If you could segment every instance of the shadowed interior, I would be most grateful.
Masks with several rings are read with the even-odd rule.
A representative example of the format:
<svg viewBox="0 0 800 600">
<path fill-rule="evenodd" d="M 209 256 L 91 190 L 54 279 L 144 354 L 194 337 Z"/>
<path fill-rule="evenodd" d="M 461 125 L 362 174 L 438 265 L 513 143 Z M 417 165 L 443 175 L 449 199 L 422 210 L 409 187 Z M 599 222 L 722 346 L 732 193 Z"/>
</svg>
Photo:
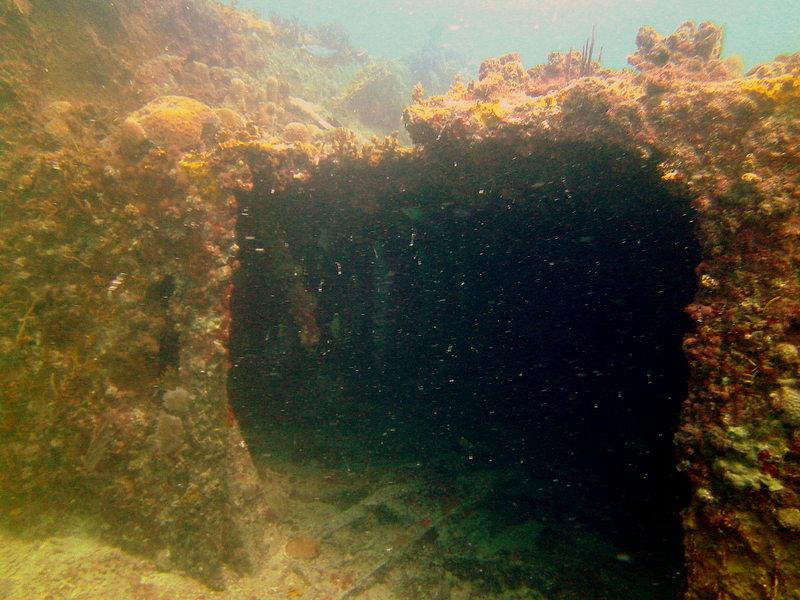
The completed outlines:
<svg viewBox="0 0 800 600">
<path fill-rule="evenodd" d="M 685 484 L 675 470 L 672 439 L 688 377 L 680 341 L 690 325 L 682 310 L 692 299 L 699 256 L 688 199 L 664 190 L 653 159 L 644 159 L 618 147 L 577 143 L 550 143 L 529 152 L 485 143 L 466 148 L 443 148 L 431 155 L 402 157 L 373 167 L 357 162 L 320 165 L 319 175 L 279 195 L 262 188 L 240 198 L 239 243 L 242 249 L 233 302 L 231 399 L 255 453 L 265 450 L 284 461 L 312 462 L 353 471 L 414 465 L 438 479 L 467 470 L 504 470 L 518 478 L 545 482 L 564 500 L 560 510 L 605 531 L 619 547 L 652 558 L 668 580 L 681 565 L 679 510 L 685 503 Z M 290 267 L 315 299 L 321 342 L 312 352 L 302 346 L 290 315 L 293 299 L 277 282 Z M 527 504 L 524 492 L 497 496 L 504 510 L 533 515 L 540 508 Z"/>
</svg>

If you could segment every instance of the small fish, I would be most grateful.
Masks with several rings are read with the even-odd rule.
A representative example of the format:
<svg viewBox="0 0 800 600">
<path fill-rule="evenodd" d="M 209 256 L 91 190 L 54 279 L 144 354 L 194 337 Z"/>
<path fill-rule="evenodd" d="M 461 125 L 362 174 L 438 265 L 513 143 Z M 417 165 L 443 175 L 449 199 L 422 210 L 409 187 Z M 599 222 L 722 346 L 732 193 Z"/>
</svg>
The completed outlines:
<svg viewBox="0 0 800 600">
<path fill-rule="evenodd" d="M 615 560 L 624 563 L 629 564 L 634 562 L 634 558 L 629 554 L 625 552 L 617 552 L 614 556 Z"/>
<path fill-rule="evenodd" d="M 319 232 L 317 240 L 317 244 L 322 250 L 327 252 L 330 248 L 332 236 L 329 230 L 323 227 Z"/>
<path fill-rule="evenodd" d="M 333 317 L 329 325 L 331 337 L 335 340 L 339 339 L 341 335 L 341 326 L 342 328 L 341 318 L 338 312 L 336 312 Z"/>
<path fill-rule="evenodd" d="M 301 45 L 301 49 L 315 57 L 322 58 L 329 58 L 334 56 L 340 52 L 337 50 L 320 45 L 314 44 L 307 44 L 302 46 Z"/>
<path fill-rule="evenodd" d="M 32 10 L 32 4 L 30 0 L 12 0 L 11 4 L 12 4 L 21 15 L 27 16 L 31 14 Z"/>
<path fill-rule="evenodd" d="M 117 275 L 109 284 L 106 289 L 109 297 L 123 284 L 127 276 L 127 274 L 123 272 Z"/>
<path fill-rule="evenodd" d="M 410 206 L 402 209 L 401 211 L 406 217 L 412 221 L 418 221 L 423 218 L 424 214 L 422 210 L 419 206 Z"/>
</svg>

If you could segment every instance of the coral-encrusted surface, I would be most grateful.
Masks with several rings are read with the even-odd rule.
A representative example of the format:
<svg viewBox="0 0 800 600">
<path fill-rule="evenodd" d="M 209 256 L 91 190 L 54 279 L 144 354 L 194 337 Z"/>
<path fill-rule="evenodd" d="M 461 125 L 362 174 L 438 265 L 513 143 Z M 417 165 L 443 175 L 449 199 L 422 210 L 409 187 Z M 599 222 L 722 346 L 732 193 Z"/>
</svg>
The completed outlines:
<svg viewBox="0 0 800 600">
<path fill-rule="evenodd" d="M 129 548 L 155 556 L 214 585 L 221 584 L 224 563 L 239 568 L 262 556 L 267 537 L 260 484 L 227 402 L 229 303 L 235 259 L 236 202 L 231 192 L 246 184 L 239 176 L 236 156 L 202 160 L 198 154 L 242 138 L 268 139 L 288 122 L 306 118 L 288 103 L 289 84 L 282 80 L 287 54 L 272 25 L 213 2 L 155 1 L 135 2 L 11 1 L 0 2 L 0 101 L 0 314 L 0 494 L 11 529 L 25 529 L 39 513 L 67 510 L 92 515 L 97 530 Z M 305 319 L 307 343 L 313 345 L 314 325 L 303 289 L 295 291 L 298 319 Z"/>
<path fill-rule="evenodd" d="M 318 131 L 329 122 L 282 79 L 275 27 L 209 1 L 102 2 L 1 0 L 0 5 L 0 101 L 0 313 L 0 493 L 10 527 L 22 528 L 37 515 L 24 507 L 36 499 L 40 508 L 88 513 L 111 538 L 218 585 L 224 563 L 242 566 L 264 549 L 267 508 L 227 399 L 229 300 L 236 263 L 237 194 L 280 189 L 309 177 L 322 154 L 344 157 L 360 169 L 403 153 L 392 141 L 360 152 L 344 130 Z M 685 514 L 688 598 L 788 598 L 800 588 L 800 365 L 800 293 L 797 270 L 800 257 L 800 55 L 783 57 L 744 76 L 720 57 L 718 28 L 686 24 L 668 38 L 643 29 L 632 61 L 638 72 L 611 72 L 573 52 L 527 71 L 513 54 L 486 63 L 475 83 L 456 83 L 446 96 L 424 99 L 421 89 L 404 115 L 411 136 L 428 153 L 454 157 L 476 140 L 493 139 L 526 151 L 546 143 L 575 141 L 622 146 L 659 159 L 663 184 L 693 198 L 703 261 L 698 267 L 699 292 L 688 310 L 696 325 L 684 341 L 692 375 L 677 442 L 694 494 Z M 286 297 L 301 346 L 312 351 L 320 339 L 313 300 L 302 282 L 303 273 L 276 226 L 265 271 Z M 352 209 L 369 216 L 375 205 L 352 198 Z"/>
<path fill-rule="evenodd" d="M 703 260 L 697 269 L 699 290 L 688 311 L 696 326 L 684 341 L 691 370 L 690 389 L 677 438 L 681 467 L 690 478 L 694 495 L 684 517 L 689 598 L 791 598 L 800 588 L 800 555 L 796 542 L 800 527 L 800 385 L 798 381 L 800 330 L 800 291 L 798 277 L 800 218 L 800 55 L 783 57 L 744 76 L 735 76 L 732 65 L 719 59 L 719 30 L 711 25 L 685 25 L 667 39 L 646 28 L 638 35 L 639 50 L 630 61 L 641 70 L 636 73 L 598 72 L 593 76 L 570 80 L 562 75 L 562 85 L 541 96 L 542 79 L 556 70 L 533 69 L 526 75 L 514 60 L 495 61 L 474 84 L 454 86 L 446 96 L 420 100 L 406 110 L 406 120 L 413 139 L 430 147 L 492 137 L 532 145 L 554 140 L 612 141 L 658 157 L 664 183 L 692 196 Z"/>
</svg>

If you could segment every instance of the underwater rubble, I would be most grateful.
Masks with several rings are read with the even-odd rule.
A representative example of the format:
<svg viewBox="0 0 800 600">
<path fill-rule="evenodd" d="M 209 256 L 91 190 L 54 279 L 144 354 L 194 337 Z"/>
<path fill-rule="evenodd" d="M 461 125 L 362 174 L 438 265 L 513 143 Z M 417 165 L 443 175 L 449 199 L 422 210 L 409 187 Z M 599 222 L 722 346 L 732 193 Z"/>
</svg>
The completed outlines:
<svg viewBox="0 0 800 600">
<path fill-rule="evenodd" d="M 268 306 L 285 312 L 264 317 L 283 322 L 296 360 L 312 354 L 339 325 L 321 324 L 301 245 L 287 234 L 287 204 L 269 198 L 293 198 L 309 223 L 333 210 L 339 223 L 368 223 L 377 218 L 427 218 L 415 195 L 397 191 L 436 183 L 451 187 L 454 211 L 492 210 L 469 173 L 503 173 L 505 158 L 563 146 L 615 152 L 654 164 L 664 190 L 691 200 L 700 252 L 695 299 L 685 308 L 694 323 L 683 344 L 691 373 L 676 439 L 680 469 L 688 476 L 693 496 L 684 513 L 686 598 L 782 598 L 800 590 L 800 350 L 800 210 L 800 54 L 781 56 L 742 75 L 734 61 L 721 59 L 721 29 L 712 24 L 685 24 L 667 37 L 643 27 L 628 71 L 609 70 L 574 53 L 552 53 L 547 64 L 526 69 L 514 54 L 484 61 L 476 82 L 456 81 L 445 95 L 429 97 L 418 87 L 402 118 L 415 145 L 406 148 L 394 136 L 367 142 L 340 126 L 298 75 L 272 56 L 290 56 L 274 24 L 204 0 L 89 3 L 6 0 L 0 4 L 0 46 L 7 50 L 0 63 L 0 303 L 0 496 L 6 529 L 24 532 L 45 513 L 64 511 L 91 519 L 101 537 L 220 588 L 284 546 L 265 482 L 253 462 L 230 400 L 232 305 L 249 272 L 241 268 L 243 259 L 257 266 L 260 281 L 281 298 Z M 327 584 L 352 598 L 385 566 L 377 559 L 363 576 Z M 433 512 L 404 533 L 410 548 L 447 515 Z M 246 231 L 249 211 L 265 214 L 258 232 Z M 346 100 L 358 104 L 358 89 L 381 78 L 364 76 Z M 315 534 L 324 556 L 335 527 Z M 256 232 L 265 246 L 242 248 L 240 241 Z M 470 167 L 455 178 L 447 165 L 461 161 Z M 307 77 L 331 82 L 324 65 Z M 514 202 L 512 185 L 492 196 Z M 315 206 L 316 196 L 334 205 Z M 324 247 L 316 231 L 310 241 Z"/>
</svg>

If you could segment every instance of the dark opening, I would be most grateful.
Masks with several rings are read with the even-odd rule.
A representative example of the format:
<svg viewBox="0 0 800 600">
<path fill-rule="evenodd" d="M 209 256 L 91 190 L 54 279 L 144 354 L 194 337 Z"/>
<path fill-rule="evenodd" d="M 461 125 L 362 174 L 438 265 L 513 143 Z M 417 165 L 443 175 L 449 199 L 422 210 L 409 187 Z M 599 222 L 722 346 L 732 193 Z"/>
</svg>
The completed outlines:
<svg viewBox="0 0 800 600">
<path fill-rule="evenodd" d="M 665 191 L 653 162 L 616 147 L 562 143 L 523 153 L 500 145 L 443 150 L 434 157 L 400 159 L 378 166 L 323 164 L 318 177 L 279 196 L 263 188 L 241 199 L 240 239 L 242 261 L 233 302 L 231 399 L 255 453 L 268 453 L 273 461 L 313 464 L 350 471 L 413 472 L 443 487 L 472 473 L 491 473 L 492 488 L 475 508 L 491 514 L 487 538 L 528 522 L 541 522 L 529 541 L 503 555 L 507 564 L 534 565 L 489 577 L 492 563 L 451 563 L 449 570 L 511 588 L 527 583 L 562 598 L 670 598 L 680 586 L 681 536 L 678 513 L 684 502 L 685 484 L 676 472 L 672 441 L 688 376 L 680 342 L 689 325 L 682 310 L 693 297 L 698 253 L 688 200 Z M 313 352 L 301 345 L 291 284 L 297 278 L 313 298 L 322 338 Z M 613 551 L 581 548 L 589 530 Z M 544 556 L 553 568 L 542 576 Z"/>
<path fill-rule="evenodd" d="M 154 283 L 149 286 L 145 299 L 147 303 L 157 306 L 160 314 L 160 321 L 156 324 L 157 332 L 158 350 L 157 359 L 158 373 L 162 374 L 171 368 L 176 370 L 179 366 L 180 348 L 180 338 L 173 319 L 168 310 L 170 300 L 175 292 L 176 286 L 174 279 L 171 275 L 165 275 L 158 278 Z"/>
</svg>

